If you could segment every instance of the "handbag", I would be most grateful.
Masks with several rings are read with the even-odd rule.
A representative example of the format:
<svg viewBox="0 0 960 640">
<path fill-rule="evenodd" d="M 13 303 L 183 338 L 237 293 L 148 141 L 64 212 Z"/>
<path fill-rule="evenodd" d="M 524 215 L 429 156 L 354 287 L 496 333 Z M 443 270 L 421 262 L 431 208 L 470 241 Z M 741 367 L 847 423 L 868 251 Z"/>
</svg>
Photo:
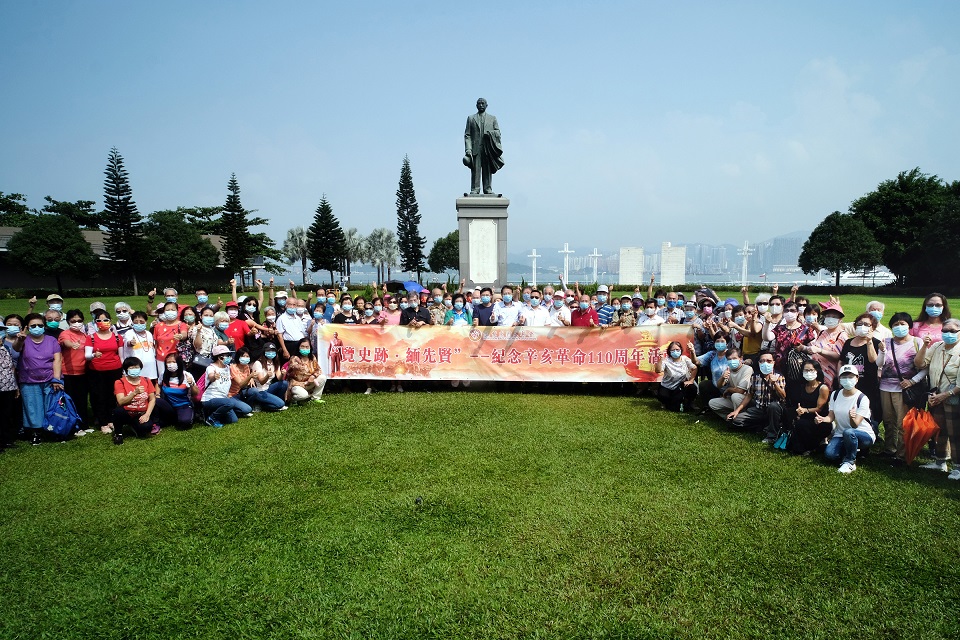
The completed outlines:
<svg viewBox="0 0 960 640">
<path fill-rule="evenodd" d="M 914 408 L 923 409 L 926 407 L 930 386 L 929 379 L 926 377 L 919 382 L 915 383 L 909 387 L 901 390 L 901 397 L 905 405 Z M 898 376 L 902 382 L 904 379 L 896 357 L 895 348 L 895 342 L 892 337 L 890 340 L 891 353 Z"/>
<path fill-rule="evenodd" d="M 193 356 L 192 361 L 191 359 L 192 364 L 206 368 L 213 364 L 213 359 L 209 356 L 205 356 L 198 353 Z"/>
</svg>

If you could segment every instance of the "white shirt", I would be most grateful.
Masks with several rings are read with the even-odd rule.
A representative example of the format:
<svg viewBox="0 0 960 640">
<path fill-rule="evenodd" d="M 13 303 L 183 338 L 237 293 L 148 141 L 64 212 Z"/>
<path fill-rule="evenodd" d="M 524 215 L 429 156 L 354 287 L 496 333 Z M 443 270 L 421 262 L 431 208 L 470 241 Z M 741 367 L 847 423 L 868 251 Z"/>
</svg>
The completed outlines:
<svg viewBox="0 0 960 640">
<path fill-rule="evenodd" d="M 542 305 L 535 307 L 529 307 L 524 313 L 525 325 L 532 327 L 540 327 L 549 326 L 551 322 L 551 313 L 543 306 Z"/>
<path fill-rule="evenodd" d="M 285 312 L 277 315 L 276 328 L 284 341 L 293 341 L 302 340 L 305 336 L 305 328 L 303 323 L 299 317 Z"/>
<path fill-rule="evenodd" d="M 206 372 L 208 381 L 201 400 L 206 401 L 213 399 L 226 398 L 229 392 L 231 382 L 229 366 L 221 368 L 213 364 L 207 367 Z M 217 377 L 211 382 L 209 376 L 215 373 Z"/>
<path fill-rule="evenodd" d="M 637 322 L 637 326 L 648 325 L 659 325 L 665 323 L 664 319 L 658 315 L 648 316 L 644 313 L 641 313 L 638 318 Z"/>
<path fill-rule="evenodd" d="M 491 318 L 498 326 L 512 326 L 518 322 L 523 314 L 523 306 L 516 302 L 512 302 L 509 306 L 504 304 L 502 301 L 498 301 L 494 306 Z"/>
<path fill-rule="evenodd" d="M 571 322 L 571 310 L 565 305 L 559 308 L 559 309 L 552 305 L 551 305 L 549 310 L 550 320 L 550 326 L 569 326 Z"/>
<path fill-rule="evenodd" d="M 854 428 L 869 435 L 872 441 L 876 439 L 870 421 L 871 414 L 869 398 L 859 390 L 855 390 L 852 396 L 846 396 L 843 391 L 830 393 L 829 410 L 833 411 L 835 420 L 831 437 L 840 437 L 845 429 Z M 850 409 L 857 406 L 857 415 L 863 418 L 859 426 L 854 427 L 849 415 Z"/>
</svg>

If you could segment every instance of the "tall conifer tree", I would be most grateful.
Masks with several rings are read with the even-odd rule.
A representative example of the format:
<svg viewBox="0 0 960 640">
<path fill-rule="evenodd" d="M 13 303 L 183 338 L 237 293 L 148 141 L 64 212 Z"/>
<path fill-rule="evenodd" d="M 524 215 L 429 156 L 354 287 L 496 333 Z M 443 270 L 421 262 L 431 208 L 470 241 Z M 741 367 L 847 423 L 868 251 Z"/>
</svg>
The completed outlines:
<svg viewBox="0 0 960 640">
<path fill-rule="evenodd" d="M 264 256 L 266 268 L 270 272 L 281 273 L 285 268 L 275 264 L 271 264 L 268 260 L 283 260 L 282 253 L 275 248 L 274 242 L 265 233 L 250 233 L 250 227 L 268 224 L 268 220 L 261 217 L 249 218 L 250 211 L 243 209 L 240 198 L 240 188 L 235 174 L 231 174 L 228 184 L 228 194 L 219 219 L 216 223 L 223 240 L 224 265 L 233 273 L 241 273 L 249 264 L 250 259 L 256 256 Z"/>
<path fill-rule="evenodd" d="M 132 196 L 132 191 L 122 157 L 115 146 L 109 153 L 104 184 L 104 211 L 102 215 L 102 222 L 106 232 L 104 247 L 106 253 L 111 259 L 123 263 L 132 275 L 134 295 L 139 295 L 138 290 L 137 272 L 144 258 L 145 244 L 142 225 L 143 219 Z"/>
<path fill-rule="evenodd" d="M 402 167 L 398 189 L 396 193 L 397 199 L 397 236 L 399 248 L 401 269 L 416 273 L 419 282 L 421 272 L 424 268 L 426 238 L 419 235 L 420 216 L 414 190 L 409 158 L 405 155 Z"/>
<path fill-rule="evenodd" d="M 337 219 L 333 213 L 332 207 L 324 194 L 315 212 L 314 221 L 308 229 L 308 253 L 311 263 L 311 270 L 316 271 L 329 270 L 331 284 L 334 283 L 333 271 L 342 269 L 344 255 L 345 235 Z"/>
</svg>

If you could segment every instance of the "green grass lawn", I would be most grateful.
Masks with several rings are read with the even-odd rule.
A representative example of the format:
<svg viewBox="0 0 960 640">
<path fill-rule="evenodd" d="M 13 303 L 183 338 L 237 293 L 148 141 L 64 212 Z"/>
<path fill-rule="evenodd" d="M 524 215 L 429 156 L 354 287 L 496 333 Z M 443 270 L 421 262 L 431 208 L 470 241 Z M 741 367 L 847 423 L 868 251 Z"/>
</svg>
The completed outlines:
<svg viewBox="0 0 960 640">
<path fill-rule="evenodd" d="M 107 436 L 93 434 L 64 444 L 22 445 L 0 456 L 0 637 L 7 638 L 425 638 L 606 637 L 645 638 L 952 638 L 960 637 L 960 508 L 960 485 L 939 472 L 889 468 L 874 457 L 847 478 L 814 458 L 793 458 L 759 445 L 759 437 L 728 432 L 719 421 L 664 413 L 652 400 L 608 396 L 471 392 L 328 395 L 326 403 L 248 419 L 219 430 L 200 426 L 184 433 L 167 428 L 155 438 L 113 446 Z"/>
</svg>

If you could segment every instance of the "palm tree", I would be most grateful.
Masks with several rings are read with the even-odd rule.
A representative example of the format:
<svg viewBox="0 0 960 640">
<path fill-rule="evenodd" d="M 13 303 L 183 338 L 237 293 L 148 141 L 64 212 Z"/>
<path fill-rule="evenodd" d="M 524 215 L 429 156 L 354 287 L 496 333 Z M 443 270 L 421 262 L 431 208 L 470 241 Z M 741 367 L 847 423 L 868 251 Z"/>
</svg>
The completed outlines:
<svg viewBox="0 0 960 640">
<path fill-rule="evenodd" d="M 294 264 L 299 260 L 302 267 L 302 281 L 305 285 L 308 281 L 308 272 L 307 268 L 308 254 L 308 235 L 306 229 L 300 226 L 288 230 L 286 238 L 282 246 L 281 252 L 289 264 Z"/>
<path fill-rule="evenodd" d="M 351 278 L 351 262 L 361 262 L 361 255 L 363 250 L 364 238 L 356 228 L 350 228 L 345 233 L 345 239 L 343 247 L 343 255 L 347 280 L 349 282 Z"/>
<path fill-rule="evenodd" d="M 365 241 L 365 253 L 366 259 L 377 268 L 378 276 L 378 281 L 382 282 L 389 278 L 389 266 L 397 266 L 399 259 L 399 253 L 396 235 L 392 230 L 385 228 L 377 228 L 372 231 Z"/>
</svg>

